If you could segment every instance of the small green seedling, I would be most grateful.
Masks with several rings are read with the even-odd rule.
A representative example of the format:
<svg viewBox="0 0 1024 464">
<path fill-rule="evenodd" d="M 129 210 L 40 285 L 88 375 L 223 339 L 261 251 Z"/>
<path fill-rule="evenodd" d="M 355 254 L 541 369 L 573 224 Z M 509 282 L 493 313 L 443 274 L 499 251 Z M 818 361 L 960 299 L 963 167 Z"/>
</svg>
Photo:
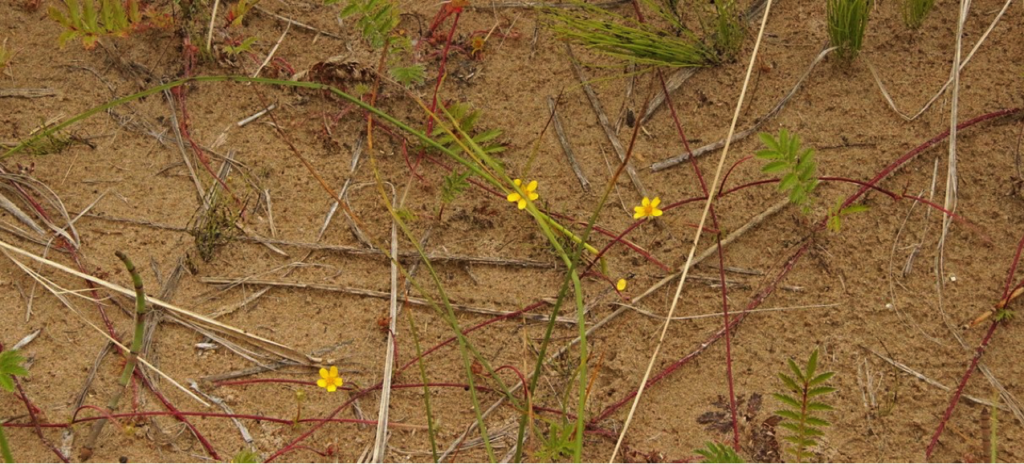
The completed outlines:
<svg viewBox="0 0 1024 464">
<path fill-rule="evenodd" d="M 246 14 L 254 8 L 258 4 L 260 0 L 240 0 L 229 7 L 226 19 L 229 27 L 237 27 L 242 26 L 245 19 Z"/>
<path fill-rule="evenodd" d="M 790 134 L 786 129 L 781 129 L 777 139 L 768 133 L 760 133 L 759 137 L 767 149 L 756 152 L 755 156 L 769 162 L 761 169 L 763 173 L 783 175 L 777 189 L 782 192 L 788 191 L 790 202 L 799 207 L 804 214 L 809 213 L 812 200 L 811 195 L 819 183 L 816 174 L 816 162 L 814 158 L 814 150 L 811 148 L 801 151 L 800 140 L 799 136 Z"/>
<path fill-rule="evenodd" d="M 915 30 L 920 28 L 924 20 L 933 8 L 935 0 L 901 0 L 901 7 L 904 24 L 909 28 Z"/>
<path fill-rule="evenodd" d="M 548 420 L 549 426 L 549 431 L 546 435 L 542 433 L 537 434 L 541 439 L 541 443 L 539 449 L 535 452 L 533 457 L 536 462 L 555 462 L 565 457 L 569 457 L 573 454 L 574 446 L 573 434 L 575 431 L 575 423 L 569 422 L 567 418 L 562 417 L 556 420 Z"/>
<path fill-rule="evenodd" d="M 834 372 L 827 372 L 816 374 L 818 352 L 816 348 L 802 370 L 792 359 L 788 360 L 788 365 L 794 377 L 781 373 L 777 374 L 789 392 L 785 394 L 772 394 L 776 399 L 783 403 L 784 408 L 774 413 L 784 419 L 779 425 L 792 433 L 782 438 L 792 445 L 785 449 L 795 457 L 797 462 L 816 459 L 814 453 L 808 449 L 817 445 L 816 438 L 824 435 L 822 427 L 831 426 L 830 422 L 814 415 L 815 412 L 832 411 L 833 407 L 821 401 L 813 401 L 818 397 L 834 392 L 838 389 L 823 384 L 833 377 Z"/>
<path fill-rule="evenodd" d="M 828 33 L 831 45 L 837 48 L 837 53 L 844 62 L 852 61 L 861 50 L 869 12 L 869 0 L 827 0 L 827 17 Z"/>
<path fill-rule="evenodd" d="M 242 53 L 250 52 L 252 45 L 259 39 L 256 37 L 248 37 L 236 46 L 226 45 L 223 47 L 223 51 L 231 56 L 236 56 Z"/>
<path fill-rule="evenodd" d="M 68 40 L 73 39 L 80 36 L 84 48 L 88 50 L 94 49 L 99 39 L 106 36 L 127 37 L 134 27 L 143 22 L 138 0 L 128 0 L 124 3 L 120 0 L 99 0 L 99 6 L 92 0 L 62 0 L 66 8 L 66 13 L 55 7 L 50 7 L 48 11 L 49 16 L 63 26 L 65 30 L 59 37 L 59 44 L 63 48 Z"/>
<path fill-rule="evenodd" d="M 347 6 L 339 13 L 342 19 L 352 16 L 358 16 L 357 25 L 365 39 L 375 48 L 382 48 L 389 39 L 390 35 L 399 22 L 398 12 L 391 0 L 348 0 Z M 324 5 L 332 5 L 337 3 L 341 0 L 325 0 Z"/>
<path fill-rule="evenodd" d="M 462 149 L 456 140 L 448 131 L 459 136 L 463 134 L 469 134 L 474 144 L 479 146 L 487 156 L 505 151 L 505 146 L 491 142 L 501 135 L 502 131 L 498 129 L 493 129 L 473 134 L 474 128 L 481 114 L 478 110 L 474 110 L 468 103 L 455 102 L 443 109 L 458 128 L 448 128 L 439 124 L 431 134 L 437 142 L 455 151 L 461 151 Z"/>
<path fill-rule="evenodd" d="M 719 444 L 712 442 L 705 442 L 705 448 L 694 451 L 705 458 L 701 462 L 710 463 L 743 463 L 744 461 L 731 446 L 723 444 Z"/>
<path fill-rule="evenodd" d="M 8 350 L 0 352 L 0 389 L 13 393 L 15 389 L 15 385 L 12 376 L 25 376 L 29 373 L 23 366 L 25 359 L 21 356 L 17 350 Z M 2 426 L 0 424 L 0 449 L 4 462 L 9 463 L 15 462 L 14 460 Z"/>
<path fill-rule="evenodd" d="M 460 173 L 456 170 L 449 175 L 444 177 L 442 185 L 441 195 L 442 205 L 437 217 L 439 221 L 445 207 L 450 204 L 469 187 L 468 179 L 472 172 Z"/>
<path fill-rule="evenodd" d="M 257 453 L 252 450 L 244 449 L 239 451 L 239 452 L 232 456 L 231 463 L 246 463 L 250 464 L 257 463 L 261 462 Z"/>
<path fill-rule="evenodd" d="M 852 214 L 863 212 L 869 210 L 869 206 L 861 204 L 852 205 L 842 209 L 843 200 L 841 197 L 835 205 L 829 208 L 827 223 L 827 228 L 834 233 L 840 233 L 842 222 L 842 217 Z"/>
</svg>

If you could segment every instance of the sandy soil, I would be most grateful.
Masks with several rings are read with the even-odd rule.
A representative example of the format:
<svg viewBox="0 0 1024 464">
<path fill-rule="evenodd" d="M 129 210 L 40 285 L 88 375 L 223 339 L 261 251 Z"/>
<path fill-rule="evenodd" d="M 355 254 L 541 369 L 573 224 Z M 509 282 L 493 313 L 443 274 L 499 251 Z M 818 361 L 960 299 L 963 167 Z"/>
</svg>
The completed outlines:
<svg viewBox="0 0 1024 464">
<path fill-rule="evenodd" d="M 222 399 L 234 413 L 282 420 L 241 419 L 264 460 L 314 428 L 314 421 L 293 426 L 299 389 L 305 394 L 301 418 L 325 418 L 384 375 L 392 270 L 388 260 L 355 236 L 351 224 L 337 215 L 317 240 L 333 200 L 295 152 L 335 191 L 351 180 L 346 198 L 369 245 L 390 249 L 393 225 L 376 184 L 377 175 L 413 217 L 410 230 L 432 256 L 438 278 L 453 303 L 508 313 L 557 296 L 566 271 L 531 218 L 499 196 L 474 186 L 439 213 L 445 166 L 404 156 L 398 130 L 386 125 L 375 130 L 372 150 L 364 142 L 366 117 L 326 94 L 247 84 L 196 83 L 186 89 L 190 133 L 218 169 L 230 153 L 235 161 L 217 210 L 245 225 L 204 261 L 192 233 L 203 205 L 182 156 L 184 152 L 206 190 L 214 185 L 187 142 L 180 149 L 173 128 L 181 109 L 159 93 L 90 117 L 61 133 L 84 141 L 43 157 L 20 153 L 3 161 L 5 171 L 30 175 L 62 201 L 74 222 L 81 243 L 75 253 L 50 247 L 48 258 L 126 287 L 131 281 L 113 251 L 126 251 L 138 266 L 149 294 L 226 324 L 321 358 L 323 362 L 238 377 L 225 386 L 211 377 L 279 360 L 259 348 L 240 356 L 155 307 L 146 357 L 170 378 Z M 920 461 L 953 394 L 896 369 L 877 352 L 949 388 L 958 385 L 989 325 L 959 329 L 1000 300 L 1024 224 L 1019 155 L 1020 118 L 1004 117 L 974 125 L 957 136 L 959 206 L 940 256 L 941 211 L 871 192 L 867 212 L 844 218 L 841 234 L 815 229 L 831 205 L 858 189 L 851 183 L 823 181 L 809 215 L 787 206 L 724 248 L 729 310 L 740 312 L 805 248 L 777 289 L 757 307 L 784 311 L 750 313 L 732 334 L 731 357 L 745 459 L 778 459 L 772 416 L 786 363 L 820 349 L 820 368 L 836 372 L 830 426 L 814 452 L 824 461 Z M 483 112 L 477 128 L 503 130 L 501 159 L 513 177 L 538 180 L 541 207 L 586 223 L 618 162 L 559 40 L 539 24 L 539 12 L 527 9 L 467 9 L 458 18 L 455 45 L 467 46 L 471 32 L 495 29 L 479 57 L 453 48 L 440 100 L 468 102 Z M 907 122 L 889 107 L 871 76 L 873 65 L 902 113 L 915 114 L 950 78 L 958 9 L 956 2 L 940 1 L 920 32 L 905 31 L 893 0 L 874 6 L 862 57 L 847 67 L 827 57 L 764 130 L 789 129 L 817 151 L 820 174 L 867 182 L 902 155 L 949 129 L 951 94 L 946 92 L 918 118 Z M 7 349 L 35 330 L 40 335 L 23 349 L 32 373 L 20 383 L 39 423 L 55 426 L 35 430 L 22 397 L 0 393 L 0 413 L 17 460 L 54 462 L 59 448 L 78 461 L 92 422 L 65 427 L 79 404 L 104 407 L 125 364 L 115 350 L 104 356 L 104 322 L 88 291 L 69 297 L 70 309 L 6 257 L 0 260 L 0 340 Z M 52 94 L 36 98 L 0 95 L 0 142 L 17 144 L 47 120 L 63 120 L 98 105 L 183 76 L 182 39 L 169 30 L 149 30 L 86 52 L 75 42 L 59 48 L 60 26 L 45 15 L 50 0 L 34 11 L 19 0 L 0 4 L 0 37 L 15 54 L 0 89 L 50 88 Z M 730 441 L 725 343 L 719 340 L 645 391 L 618 460 L 686 460 L 706 441 Z M 262 60 L 286 30 L 275 55 L 301 71 L 334 56 L 348 55 L 355 69 L 375 67 L 378 56 L 359 39 L 350 22 L 338 25 L 337 10 L 309 0 L 265 0 L 233 37 L 256 36 L 255 56 Z M 590 420 L 638 388 L 672 301 L 674 281 L 596 329 L 588 339 L 593 383 L 587 405 Z M 782 0 L 773 8 L 738 129 L 747 129 L 793 88 L 826 43 L 825 2 Z M 247 446 L 235 423 L 225 417 L 193 416 L 187 420 L 213 446 L 210 454 L 185 424 L 171 417 L 135 415 L 103 429 L 92 461 L 225 461 Z M 1013 4 L 960 75 L 959 121 L 1021 105 L 1024 13 Z M 692 148 L 724 138 L 747 68 L 745 59 L 698 72 L 670 96 Z M 690 162 L 655 172 L 651 164 L 686 152 L 669 111 L 662 107 L 643 125 L 633 148 L 633 164 L 648 193 L 669 204 L 703 195 Z M 451 343 L 424 358 L 439 447 L 450 447 L 475 419 L 462 357 Z M 389 461 L 431 461 L 420 373 L 416 364 L 392 377 L 390 408 Z M 630 282 L 621 299 L 605 278 L 584 278 L 588 326 L 603 320 L 668 274 L 621 243 L 608 251 L 608 277 Z M 532 372 L 545 324 L 519 316 L 470 332 L 467 338 L 490 364 Z M 626 108 L 638 115 L 659 84 L 653 71 L 630 79 L 615 62 L 574 46 L 613 125 Z M 684 263 L 703 202 L 691 202 L 631 231 L 627 238 L 669 268 Z M 354 461 L 372 445 L 376 426 L 342 421 L 321 427 L 278 461 Z M 948 140 L 922 152 L 878 186 L 944 203 Z M 983 406 L 962 398 L 939 441 L 933 460 L 983 460 Z M 405 366 L 417 351 L 406 315 L 413 315 L 422 351 L 448 339 L 454 332 L 435 311 L 410 300 L 425 297 L 413 286 L 397 321 L 395 366 Z M 573 348 L 547 366 L 532 400 L 550 420 L 574 410 L 579 349 Z M 1017 360 L 1024 341 L 1016 322 L 998 328 L 981 362 L 1011 395 L 1024 395 L 1024 368 Z M 655 374 L 700 348 L 724 324 L 721 317 L 672 321 L 655 367 Z M 715 254 L 692 270 L 675 315 L 720 313 L 719 260 Z M 760 185 L 723 197 L 716 204 L 717 221 L 727 234 L 784 198 L 772 185 Z M 615 235 L 629 227 L 642 196 L 623 174 L 596 224 Z M 625 403 L 586 434 L 584 460 L 608 460 L 632 402 Z M 506 403 L 485 421 L 499 457 L 514 443 L 518 413 Z M 418 129 L 427 123 L 423 112 L 397 88 L 385 85 L 378 106 Z M 1009 412 L 998 414 L 1000 460 L 1024 460 L 1022 424 Z M 965 54 L 992 23 L 1004 2 L 975 0 L 965 26 Z M 558 111 L 590 190 L 580 187 L 549 123 L 548 99 L 560 96 Z M 102 290 L 102 307 L 122 342 L 132 333 L 131 299 Z M 204 406 L 147 368 L 153 386 L 182 412 L 225 413 L 218 405 Z M 25 234 L 0 233 L 0 240 L 41 255 L 54 233 L 37 234 L 4 212 L 5 230 L 17 225 Z M 441 7 L 435 2 L 401 2 L 404 30 L 415 39 Z M 119 412 L 168 411 L 138 378 L 125 393 Z M 426 267 L 415 263 L 413 243 L 398 233 L 404 268 L 429 298 L 438 296 Z M 381 395 L 374 389 L 333 417 L 376 421 Z M 236 63 L 201 61 L 194 75 L 252 74 L 258 65 L 245 55 Z M 345 381 L 344 390 L 330 394 L 314 385 L 320 365 L 337 365 Z M 86 281 L 15 256 L 65 289 L 84 290 Z M 731 171 L 726 188 L 767 178 L 750 159 Z M 987 401 L 996 397 L 995 386 L 979 372 L 970 379 L 964 393 Z M 733 144 L 725 168 L 762 147 L 754 136 Z M 574 324 L 558 323 L 551 349 L 565 347 L 579 332 Z M 440 62 L 426 57 L 428 82 L 413 92 L 429 102 Z M 453 460 L 487 460 L 483 446 L 466 441 Z M 717 149 L 695 163 L 709 183 L 719 159 Z M 455 319 L 465 329 L 494 317 L 460 310 Z M 423 51 L 440 55 L 451 18 Z M 235 124 L 273 102 L 278 109 L 242 128 Z M 30 212 L 8 175 L 3 194 Z M 265 12 L 286 16 L 339 38 L 289 25 Z M 65 227 L 51 201 L 35 193 L 57 224 Z M 481 409 L 501 398 L 496 392 L 480 392 Z M 252 238 L 275 238 L 284 256 Z M 473 381 L 489 388 L 498 383 L 481 371 Z M 627 146 L 633 131 L 623 123 L 617 135 Z M 529 440 L 527 459 L 535 459 L 541 440 Z M 251 279 L 226 289 L 215 279 Z M 498 374 L 510 386 L 518 378 L 507 368 Z M 543 303 L 529 313 L 547 317 L 551 307 Z M 361 83 L 347 74 L 339 83 L 350 89 Z M 611 241 L 594 233 L 598 248 Z M 560 316 L 574 319 L 570 304 Z"/>
</svg>

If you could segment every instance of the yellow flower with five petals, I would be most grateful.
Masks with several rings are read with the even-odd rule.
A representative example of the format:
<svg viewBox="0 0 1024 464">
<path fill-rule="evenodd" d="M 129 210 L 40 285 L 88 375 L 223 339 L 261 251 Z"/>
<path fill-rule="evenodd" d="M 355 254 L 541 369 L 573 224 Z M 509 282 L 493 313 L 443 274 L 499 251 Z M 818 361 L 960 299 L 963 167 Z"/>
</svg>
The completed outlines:
<svg viewBox="0 0 1024 464">
<path fill-rule="evenodd" d="M 523 188 L 521 179 L 515 179 L 514 183 L 517 187 L 521 187 L 526 198 L 527 196 L 531 202 L 539 199 L 539 194 L 536 193 L 538 182 L 535 180 L 530 182 Z M 527 204 L 527 200 L 524 196 L 517 192 L 512 192 L 507 197 L 508 202 L 518 203 L 518 209 L 525 209 Z"/>
<path fill-rule="evenodd" d="M 656 197 L 652 200 L 644 196 L 641 206 L 636 206 L 635 209 L 634 219 L 649 218 L 655 218 L 661 216 L 664 212 L 657 207 L 660 203 L 660 198 Z"/>
<path fill-rule="evenodd" d="M 329 392 L 333 392 L 343 385 L 343 381 L 339 374 L 336 366 L 331 366 L 330 370 L 324 368 L 320 368 L 319 372 L 321 379 L 317 380 L 317 385 L 322 388 L 324 388 Z"/>
</svg>

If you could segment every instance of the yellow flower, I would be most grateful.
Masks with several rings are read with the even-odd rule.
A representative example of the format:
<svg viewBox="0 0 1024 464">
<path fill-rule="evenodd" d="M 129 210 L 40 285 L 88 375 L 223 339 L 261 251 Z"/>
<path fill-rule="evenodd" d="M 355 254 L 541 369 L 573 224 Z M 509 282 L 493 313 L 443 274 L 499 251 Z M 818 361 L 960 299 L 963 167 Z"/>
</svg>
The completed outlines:
<svg viewBox="0 0 1024 464">
<path fill-rule="evenodd" d="M 343 380 L 338 374 L 338 370 L 336 366 L 332 366 L 329 371 L 322 367 L 319 372 L 321 379 L 317 380 L 317 385 L 322 388 L 324 388 L 329 392 L 333 392 L 343 385 Z"/>
<path fill-rule="evenodd" d="M 515 179 L 514 183 L 517 187 L 521 187 L 530 201 L 534 201 L 538 199 L 539 195 L 535 192 L 538 184 L 536 180 L 532 181 L 526 186 L 522 187 L 522 180 L 520 179 Z M 517 192 L 512 192 L 507 197 L 508 202 L 518 203 L 518 208 L 522 210 L 526 208 L 527 203 L 527 199 Z"/>
<path fill-rule="evenodd" d="M 660 203 L 660 198 L 656 197 L 652 200 L 651 200 L 644 196 L 641 206 L 636 206 L 635 209 L 634 219 L 639 219 L 647 217 L 654 218 L 661 216 L 664 212 L 657 207 Z"/>
<path fill-rule="evenodd" d="M 620 292 L 625 290 L 627 286 L 627 283 L 626 279 L 619 279 L 616 285 L 616 289 Z"/>
</svg>

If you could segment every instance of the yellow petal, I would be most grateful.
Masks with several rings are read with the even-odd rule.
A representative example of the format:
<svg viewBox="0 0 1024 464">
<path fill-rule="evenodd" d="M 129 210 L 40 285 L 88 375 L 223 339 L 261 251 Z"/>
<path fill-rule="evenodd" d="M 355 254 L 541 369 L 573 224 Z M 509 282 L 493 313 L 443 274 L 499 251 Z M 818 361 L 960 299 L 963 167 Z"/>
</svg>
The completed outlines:
<svg viewBox="0 0 1024 464">
<path fill-rule="evenodd" d="M 327 387 L 327 383 L 325 379 L 321 379 L 317 380 L 317 385 L 322 388 L 326 388 Z"/>
<path fill-rule="evenodd" d="M 650 203 L 650 204 L 653 208 L 657 208 L 661 201 L 659 197 L 655 197 Z"/>
<path fill-rule="evenodd" d="M 526 208 L 527 203 L 525 199 L 520 198 L 518 201 L 518 209 L 522 210 Z"/>
<path fill-rule="evenodd" d="M 652 212 L 651 216 L 656 217 L 660 217 L 663 213 L 663 211 L 658 209 L 654 209 Z"/>
<path fill-rule="evenodd" d="M 514 183 L 516 186 L 521 186 L 522 182 L 521 179 L 516 179 L 515 178 Z"/>
<path fill-rule="evenodd" d="M 327 378 L 329 374 L 327 370 L 328 369 L 322 368 L 319 371 L 319 375 L 323 378 Z"/>
<path fill-rule="evenodd" d="M 526 190 L 530 191 L 531 192 L 537 189 L 538 183 L 536 180 L 530 182 L 526 188 Z"/>
<path fill-rule="evenodd" d="M 330 384 L 326 387 L 328 392 L 334 392 L 338 389 L 337 388 L 334 384 Z"/>
<path fill-rule="evenodd" d="M 521 197 L 519 193 L 514 192 L 512 193 L 511 193 L 507 196 L 507 200 L 510 202 L 515 202 L 520 201 Z"/>
<path fill-rule="evenodd" d="M 622 291 L 624 291 L 627 285 L 627 281 L 624 279 L 619 279 L 616 285 L 616 289 L 621 292 Z"/>
<path fill-rule="evenodd" d="M 331 377 L 337 377 L 338 375 L 338 370 L 336 366 L 332 366 L 330 369 L 330 373 L 329 373 Z"/>
<path fill-rule="evenodd" d="M 339 377 L 337 377 L 336 379 L 335 377 L 334 384 L 338 387 L 344 386 L 343 385 L 343 379 Z"/>
<path fill-rule="evenodd" d="M 642 201 L 642 205 L 645 207 L 649 206 L 651 203 L 648 197 L 644 197 Z"/>
<path fill-rule="evenodd" d="M 633 217 L 635 218 L 633 219 L 639 219 L 644 217 L 644 212 L 642 207 L 635 207 L 636 212 L 635 213 Z"/>
<path fill-rule="evenodd" d="M 529 195 L 530 200 L 536 200 L 539 198 L 539 194 L 538 194 L 534 192 L 530 192 Z"/>
</svg>

